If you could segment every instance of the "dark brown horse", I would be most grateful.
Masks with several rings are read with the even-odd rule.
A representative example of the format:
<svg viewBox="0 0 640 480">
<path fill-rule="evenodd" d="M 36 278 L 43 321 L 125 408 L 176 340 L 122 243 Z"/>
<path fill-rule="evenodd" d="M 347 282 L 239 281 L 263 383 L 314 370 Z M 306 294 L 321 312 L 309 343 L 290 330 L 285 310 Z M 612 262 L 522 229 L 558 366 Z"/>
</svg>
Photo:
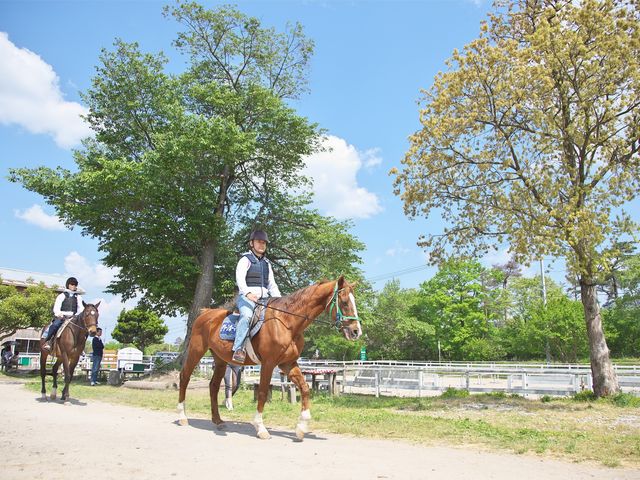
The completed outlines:
<svg viewBox="0 0 640 480">
<path fill-rule="evenodd" d="M 262 414 L 270 386 L 273 370 L 277 365 L 298 388 L 301 394 L 301 413 L 296 428 L 296 435 L 301 441 L 308 430 L 308 422 L 311 418 L 310 411 L 309 388 L 297 363 L 304 345 L 303 331 L 323 312 L 327 311 L 337 327 L 348 340 L 356 340 L 362 333 L 353 292 L 353 286 L 341 277 L 336 281 L 322 282 L 302 289 L 286 297 L 272 299 L 266 311 L 264 324 L 259 332 L 252 338 L 251 343 L 261 363 L 257 408 L 253 423 L 259 439 L 271 438 L 263 423 Z M 209 385 L 211 403 L 212 421 L 221 427 L 224 421 L 220 418 L 217 399 L 221 381 L 224 376 L 227 363 L 231 362 L 233 341 L 220 339 L 220 331 L 223 320 L 231 312 L 225 309 L 205 309 L 194 322 L 186 357 L 180 376 L 180 385 L 178 411 L 180 425 L 188 425 L 184 403 L 187 388 L 192 372 L 206 351 L 210 349 L 215 360 L 215 369 Z M 248 355 L 244 365 L 254 364 Z"/>
<path fill-rule="evenodd" d="M 51 352 L 43 348 L 44 339 L 40 339 L 40 370 L 42 385 L 41 391 L 42 398 L 46 400 L 45 378 L 46 374 L 46 361 L 49 354 L 53 355 L 57 358 L 52 368 L 53 381 L 51 399 L 56 399 L 58 367 L 62 364 L 65 378 L 65 383 L 61 398 L 66 403 L 69 398 L 69 385 L 72 380 L 73 372 L 84 349 L 88 335 L 95 336 L 97 328 L 99 314 L 98 310 L 99 302 L 95 304 L 87 304 L 83 301 L 84 308 L 82 312 L 72 317 L 69 323 L 55 341 L 54 347 Z"/>
</svg>

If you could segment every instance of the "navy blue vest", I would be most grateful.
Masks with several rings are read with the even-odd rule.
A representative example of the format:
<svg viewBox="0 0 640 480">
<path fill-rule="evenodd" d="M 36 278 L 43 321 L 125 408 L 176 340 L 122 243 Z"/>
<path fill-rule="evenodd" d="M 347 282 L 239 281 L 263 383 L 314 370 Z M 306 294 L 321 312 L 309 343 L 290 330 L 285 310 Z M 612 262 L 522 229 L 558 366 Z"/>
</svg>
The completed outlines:
<svg viewBox="0 0 640 480">
<path fill-rule="evenodd" d="M 65 298 L 61 305 L 61 311 L 72 311 L 75 315 L 78 311 L 78 304 L 76 294 L 71 295 L 67 292 L 64 292 Z"/>
<path fill-rule="evenodd" d="M 266 289 L 269 283 L 269 271 L 270 265 L 264 256 L 259 259 L 251 252 L 242 255 L 248 258 L 251 263 L 246 275 L 246 284 L 250 287 L 262 287 Z"/>
</svg>

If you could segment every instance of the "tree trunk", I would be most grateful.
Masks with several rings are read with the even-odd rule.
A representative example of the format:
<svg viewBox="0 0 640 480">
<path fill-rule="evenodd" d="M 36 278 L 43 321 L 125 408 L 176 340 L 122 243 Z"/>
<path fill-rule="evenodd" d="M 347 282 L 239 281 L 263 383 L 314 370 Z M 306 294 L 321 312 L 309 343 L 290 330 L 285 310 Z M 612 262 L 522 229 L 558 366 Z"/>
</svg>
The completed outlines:
<svg viewBox="0 0 640 480">
<path fill-rule="evenodd" d="M 593 382 L 593 389 L 596 396 L 600 397 L 618 393 L 620 390 L 616 374 L 609 356 L 609 351 L 603 331 L 600 310 L 597 300 L 597 296 L 596 287 L 592 279 L 587 279 L 580 276 L 581 298 L 585 314 L 585 318 L 590 350 L 590 359 Z"/>
<path fill-rule="evenodd" d="M 187 319 L 187 327 L 185 337 L 181 347 L 180 354 L 177 360 L 180 365 L 182 365 L 185 353 L 189 345 L 192 327 L 195 320 L 200 313 L 201 309 L 210 306 L 213 290 L 214 261 L 215 253 L 215 241 L 209 240 L 203 247 L 200 256 L 200 274 L 198 278 L 191 307 Z"/>
<path fill-rule="evenodd" d="M 200 256 L 200 271 L 192 303 L 187 320 L 187 327 L 185 336 L 177 362 L 182 366 L 190 340 L 193 323 L 200 313 L 201 309 L 210 306 L 213 292 L 214 268 L 215 263 L 216 243 L 214 239 L 208 239 L 203 246 Z M 228 190 L 233 180 L 232 170 L 229 165 L 225 165 L 221 181 L 215 215 L 219 221 L 223 222 Z"/>
</svg>

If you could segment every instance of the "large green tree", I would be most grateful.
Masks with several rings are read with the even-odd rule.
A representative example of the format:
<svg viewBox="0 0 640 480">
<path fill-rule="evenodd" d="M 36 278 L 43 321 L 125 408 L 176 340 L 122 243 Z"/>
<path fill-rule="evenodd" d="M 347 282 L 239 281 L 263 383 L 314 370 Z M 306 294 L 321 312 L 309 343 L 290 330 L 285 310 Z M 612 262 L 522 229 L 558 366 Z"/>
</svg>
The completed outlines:
<svg viewBox="0 0 640 480">
<path fill-rule="evenodd" d="M 19 329 L 32 327 L 37 328 L 45 326 L 52 318 L 52 308 L 56 293 L 42 284 L 34 284 L 29 286 L 23 291 L 19 291 L 13 286 L 0 284 L 0 338 L 12 335 Z"/>
<path fill-rule="evenodd" d="M 634 249 L 630 249 L 629 253 L 618 259 L 616 274 L 607 279 L 610 287 L 615 286 L 615 290 L 611 287 L 608 291 L 616 291 L 615 297 L 605 310 L 604 315 L 604 323 L 608 338 L 611 338 L 611 348 L 614 355 L 640 357 L 640 254 L 633 253 Z"/>
<path fill-rule="evenodd" d="M 402 195 L 408 216 L 428 215 L 436 208 L 449 225 L 443 234 L 420 239 L 436 259 L 444 254 L 448 245 L 460 251 L 481 253 L 497 243 L 507 242 L 519 262 L 545 255 L 562 256 L 579 283 L 589 342 L 595 394 L 601 396 L 620 391 L 603 331 L 595 286 L 616 241 L 637 229 L 620 208 L 637 196 L 640 179 L 640 3 L 626 0 L 501 0 L 477 39 L 452 55 L 447 72 L 439 74 L 426 94 L 420 115 L 422 129 L 413 135 L 402 172 L 394 172 L 396 192 Z"/>
<path fill-rule="evenodd" d="M 427 321 L 424 317 L 420 319 L 416 316 L 415 306 L 419 297 L 418 291 L 414 289 L 402 289 L 399 280 L 392 280 L 386 284 L 381 291 L 377 293 L 366 322 L 366 329 L 364 333 L 366 338 L 368 358 L 374 360 L 380 359 L 389 360 L 432 360 L 438 358 L 437 343 L 433 322 Z"/>
<path fill-rule="evenodd" d="M 153 312 L 142 308 L 136 308 L 131 310 L 122 310 L 118 317 L 117 322 L 111 334 L 114 339 L 124 344 L 133 344 L 140 350 L 144 352 L 147 346 L 161 342 L 168 331 L 168 328 L 160 317 Z"/>
<path fill-rule="evenodd" d="M 80 225 L 84 234 L 99 238 L 105 264 L 120 270 L 109 290 L 128 298 L 142 294 L 142 303 L 161 313 L 188 312 L 186 345 L 192 323 L 200 309 L 220 301 L 233 291 L 233 269 L 238 253 L 246 249 L 247 230 L 265 224 L 280 228 L 275 212 L 292 226 L 273 244 L 286 286 L 296 287 L 314 273 L 308 267 L 303 275 L 295 269 L 321 247 L 325 250 L 322 260 L 333 261 L 332 273 L 348 266 L 360 246 L 346 231 L 347 226 L 305 210 L 305 202 L 286 194 L 308 183 L 300 174 L 304 156 L 316 150 L 319 134 L 317 127 L 295 113 L 285 102 L 298 97 L 306 88 L 306 70 L 313 46 L 296 24 L 281 32 L 261 26 L 259 20 L 246 16 L 232 6 L 207 10 L 194 3 L 179 2 L 164 12 L 184 26 L 174 45 L 189 58 L 185 73 L 168 74 L 165 55 L 142 53 L 137 44 L 117 41 L 113 51 L 103 50 L 92 86 L 83 97 L 90 109 L 87 119 L 96 135 L 74 154 L 78 170 L 26 169 L 12 170 L 12 179 L 43 195 L 67 225 Z M 293 234 L 296 218 L 307 227 Z"/>
<path fill-rule="evenodd" d="M 548 354 L 550 359 L 565 362 L 575 362 L 585 357 L 588 353 L 588 344 L 584 329 L 584 312 L 580 302 L 569 299 L 560 286 L 551 279 L 546 277 L 546 303 L 541 294 L 541 277 L 519 278 L 514 280 L 509 287 L 511 302 L 508 321 L 500 331 L 500 335 L 506 350 L 511 357 L 521 359 L 542 359 Z"/>
<path fill-rule="evenodd" d="M 495 324 L 500 312 L 496 311 L 488 316 L 484 306 L 486 293 L 482 279 L 484 270 L 478 262 L 461 259 L 451 259 L 443 263 L 434 277 L 421 285 L 419 297 L 413 308 L 413 316 L 433 327 L 435 340 L 440 346 L 443 358 L 451 360 L 494 360 L 501 357 L 502 353 L 495 339 Z"/>
</svg>

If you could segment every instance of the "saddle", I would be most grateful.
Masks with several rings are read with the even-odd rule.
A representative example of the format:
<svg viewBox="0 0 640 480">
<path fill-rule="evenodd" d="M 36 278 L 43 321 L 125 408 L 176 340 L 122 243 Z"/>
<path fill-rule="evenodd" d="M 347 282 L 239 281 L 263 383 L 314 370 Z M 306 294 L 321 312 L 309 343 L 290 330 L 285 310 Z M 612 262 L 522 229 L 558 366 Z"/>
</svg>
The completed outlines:
<svg viewBox="0 0 640 480">
<path fill-rule="evenodd" d="M 255 308 L 249 324 L 249 333 L 244 343 L 244 348 L 247 353 L 253 362 L 257 364 L 261 364 L 260 360 L 254 350 L 250 340 L 258 333 L 263 325 L 266 311 L 266 304 L 262 304 L 258 303 Z M 220 332 L 220 338 L 224 340 L 235 341 L 237 323 L 240 316 L 238 313 L 232 313 L 223 320 Z"/>
<path fill-rule="evenodd" d="M 220 338 L 223 340 L 228 340 L 232 341 L 235 340 L 237 323 L 240 317 L 239 313 L 231 313 L 223 320 L 220 332 Z M 263 324 L 266 311 L 266 306 L 262 304 L 258 304 L 254 310 L 252 317 L 249 323 L 249 332 L 248 339 L 253 338 L 260 330 Z"/>
<path fill-rule="evenodd" d="M 49 355 L 53 356 L 57 356 L 56 353 L 57 341 L 61 336 L 64 331 L 67 327 L 68 325 L 74 317 L 69 317 L 65 319 L 63 323 L 59 328 L 54 336 L 51 340 L 51 348 L 49 354 Z"/>
</svg>

